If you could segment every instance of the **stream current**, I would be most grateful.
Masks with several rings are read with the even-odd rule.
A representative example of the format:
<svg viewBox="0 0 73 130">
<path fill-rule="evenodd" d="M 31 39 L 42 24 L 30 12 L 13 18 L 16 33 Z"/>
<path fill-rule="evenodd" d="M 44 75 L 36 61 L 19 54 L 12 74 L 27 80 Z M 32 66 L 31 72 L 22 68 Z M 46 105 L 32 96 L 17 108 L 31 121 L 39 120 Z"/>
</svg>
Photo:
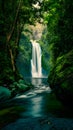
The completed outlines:
<svg viewBox="0 0 73 130">
<path fill-rule="evenodd" d="M 49 96 L 51 92 L 51 90 L 48 84 L 47 83 L 47 79 L 33 79 L 30 81 L 34 84 L 34 88 L 33 88 L 30 90 L 26 92 L 21 95 L 17 95 L 13 100 L 14 105 L 16 104 L 18 106 L 22 106 L 24 107 L 24 111 L 19 112 L 20 116 L 15 122 L 11 123 L 10 123 L 1 130 L 22 130 L 20 129 L 25 130 L 61 130 L 65 128 L 67 130 L 72 130 L 73 128 L 73 119 L 60 118 L 56 118 L 57 114 L 59 114 L 58 112 L 58 108 L 55 112 L 56 115 L 55 115 L 49 111 L 50 103 L 50 99 L 52 103 L 52 100 L 51 97 L 49 100 Z M 53 112 L 55 108 L 54 109 L 55 104 L 54 103 L 54 107 L 53 104 L 52 104 L 51 109 L 53 108 Z M 62 116 L 64 113 L 60 111 L 59 111 Z M 37 84 L 34 83 L 38 82 L 37 83 Z M 70 128 L 72 129 L 69 129 Z"/>
<path fill-rule="evenodd" d="M 35 87 L 30 90 L 26 92 L 21 95 L 17 95 L 14 100 L 14 102 L 16 102 L 18 104 L 22 106 L 24 106 L 25 110 L 25 111 L 21 113 L 21 116 L 24 117 L 36 117 L 47 116 L 45 115 L 49 114 L 47 106 L 48 100 L 48 96 L 51 91 L 51 90 L 47 82 L 47 79 L 45 78 L 40 79 L 42 78 L 33 78 L 31 79 L 30 80 L 34 86 Z M 30 79 L 25 79 L 28 81 Z"/>
</svg>

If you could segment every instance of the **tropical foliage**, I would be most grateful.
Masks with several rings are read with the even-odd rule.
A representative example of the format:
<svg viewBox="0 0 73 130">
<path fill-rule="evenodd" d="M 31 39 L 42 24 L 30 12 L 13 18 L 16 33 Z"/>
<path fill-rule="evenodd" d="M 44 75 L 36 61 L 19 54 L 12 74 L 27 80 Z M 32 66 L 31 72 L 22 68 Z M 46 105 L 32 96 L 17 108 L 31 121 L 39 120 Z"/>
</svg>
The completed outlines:
<svg viewBox="0 0 73 130">
<path fill-rule="evenodd" d="M 73 2 L 70 0 L 37 0 L 39 1 L 33 0 L 15 0 L 17 1 L 9 0 L 0 0 L 0 85 L 9 85 L 15 81 L 17 81 L 20 77 L 16 67 L 16 59 L 19 49 L 18 50 L 19 40 L 25 23 L 32 24 L 36 23 L 34 22 L 36 21 L 41 22 L 42 19 L 42 24 L 46 24 L 47 28 L 47 33 L 44 31 L 41 38 L 40 43 L 43 49 L 44 46 L 43 52 L 44 50 L 43 61 L 44 66 L 46 69 L 46 63 L 49 69 L 49 64 L 50 66 L 50 73 L 48 79 L 48 81 L 51 87 L 55 90 L 56 94 L 60 100 L 64 101 L 64 99 L 68 99 L 68 97 L 70 97 L 69 102 L 71 101 L 72 104 L 73 94 L 73 13 L 72 15 L 73 9 Z M 45 61 L 44 54 L 47 58 L 47 61 Z M 26 61 L 26 56 L 24 58 Z M 23 46 L 21 49 L 22 49 L 23 52 Z M 28 54 L 26 54 L 27 56 L 28 58 Z M 37 6 L 34 5 L 36 4 Z M 49 59 L 50 56 L 50 61 Z"/>
<path fill-rule="evenodd" d="M 28 23 L 33 24 L 35 19 L 36 19 L 36 15 L 34 18 L 34 12 L 37 10 L 33 8 L 32 3 L 35 3 L 35 1 L 33 0 L 34 1 L 28 0 L 29 1 L 25 0 L 26 1 L 22 0 L 17 0 L 15 1 L 11 0 L 3 1 L 1 0 L 0 3 L 0 13 L 1 11 L 0 16 L 0 84 L 9 84 L 13 82 L 13 81 L 18 79 L 18 73 L 16 67 L 15 61 L 18 51 L 18 46 L 21 32 L 25 23 Z"/>
<path fill-rule="evenodd" d="M 48 82 L 49 82 L 51 87 L 56 90 L 55 92 L 59 99 L 65 102 L 67 101 L 72 103 L 73 95 L 72 89 L 73 90 L 73 57 L 73 24 L 73 17 L 72 13 L 73 9 L 73 5 L 72 1 L 68 0 L 55 0 L 57 1 L 49 0 L 45 0 L 44 3 L 44 14 L 43 12 L 44 21 L 47 25 L 48 29 L 48 40 L 50 51 L 50 57 L 51 67 L 50 74 L 48 78 Z"/>
</svg>

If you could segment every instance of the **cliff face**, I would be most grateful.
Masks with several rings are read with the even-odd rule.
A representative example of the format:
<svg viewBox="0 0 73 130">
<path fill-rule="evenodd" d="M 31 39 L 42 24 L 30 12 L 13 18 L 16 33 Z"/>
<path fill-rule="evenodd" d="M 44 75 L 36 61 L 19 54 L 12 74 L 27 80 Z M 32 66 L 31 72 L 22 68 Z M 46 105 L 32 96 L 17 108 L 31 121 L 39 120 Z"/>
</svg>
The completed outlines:
<svg viewBox="0 0 73 130">
<path fill-rule="evenodd" d="M 44 69 L 46 68 L 45 65 L 46 63 L 44 62 L 48 60 L 47 59 L 46 52 L 48 55 L 48 52 L 46 48 L 47 48 L 47 42 L 45 47 L 45 44 L 42 38 L 45 27 L 45 26 L 39 23 L 34 24 L 36 25 L 25 25 L 23 30 L 21 36 L 19 44 L 19 53 L 16 60 L 17 67 L 22 76 L 24 77 L 28 76 L 27 77 L 31 76 L 31 64 L 30 62 L 32 58 L 32 46 L 30 41 L 32 40 L 30 39 L 36 40 L 40 45 L 42 49 L 42 61 L 43 73 L 46 73 Z M 47 67 L 48 69 L 48 64 Z"/>
<path fill-rule="evenodd" d="M 40 40 L 42 36 L 42 33 L 45 27 L 43 24 L 37 23 L 36 22 L 35 26 L 31 25 L 29 25 L 29 27 L 32 33 L 32 37 L 31 35 L 30 38 L 36 40 Z"/>
</svg>

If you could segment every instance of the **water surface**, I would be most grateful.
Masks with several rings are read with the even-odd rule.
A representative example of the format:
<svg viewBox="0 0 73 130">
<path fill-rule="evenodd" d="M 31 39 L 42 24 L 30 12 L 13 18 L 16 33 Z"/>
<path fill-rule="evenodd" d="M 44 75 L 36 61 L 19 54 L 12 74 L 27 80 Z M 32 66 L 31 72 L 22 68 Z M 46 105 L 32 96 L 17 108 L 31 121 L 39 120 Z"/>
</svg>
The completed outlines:
<svg viewBox="0 0 73 130">
<path fill-rule="evenodd" d="M 24 117 L 35 117 L 50 116 L 54 116 L 57 112 L 57 108 L 58 110 L 57 105 L 59 108 L 60 104 L 54 104 L 58 102 L 54 102 L 52 98 L 50 96 L 51 90 L 48 83 L 47 82 L 47 78 L 30 78 L 32 79 L 27 78 L 26 81 L 27 82 L 29 82 L 33 84 L 34 86 L 32 89 L 27 92 L 23 93 L 23 94 L 18 96 L 18 95 L 15 97 L 14 102 L 15 102 L 19 105 L 24 106 L 25 110 L 25 111 L 20 113 L 21 116 Z M 51 112 L 55 111 L 53 110 L 56 109 L 56 112 L 54 114 Z"/>
</svg>

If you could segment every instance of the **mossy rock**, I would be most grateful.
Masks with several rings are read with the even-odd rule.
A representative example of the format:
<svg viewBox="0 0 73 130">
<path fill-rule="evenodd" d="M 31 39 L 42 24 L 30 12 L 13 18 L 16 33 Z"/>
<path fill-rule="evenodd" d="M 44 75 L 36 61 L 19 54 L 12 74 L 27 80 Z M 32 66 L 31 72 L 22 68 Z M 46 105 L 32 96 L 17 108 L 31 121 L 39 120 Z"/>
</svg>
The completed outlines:
<svg viewBox="0 0 73 130">
<path fill-rule="evenodd" d="M 2 86 L 0 86 L 0 102 L 2 102 L 10 98 L 11 96 L 11 91 L 9 89 Z"/>
</svg>

